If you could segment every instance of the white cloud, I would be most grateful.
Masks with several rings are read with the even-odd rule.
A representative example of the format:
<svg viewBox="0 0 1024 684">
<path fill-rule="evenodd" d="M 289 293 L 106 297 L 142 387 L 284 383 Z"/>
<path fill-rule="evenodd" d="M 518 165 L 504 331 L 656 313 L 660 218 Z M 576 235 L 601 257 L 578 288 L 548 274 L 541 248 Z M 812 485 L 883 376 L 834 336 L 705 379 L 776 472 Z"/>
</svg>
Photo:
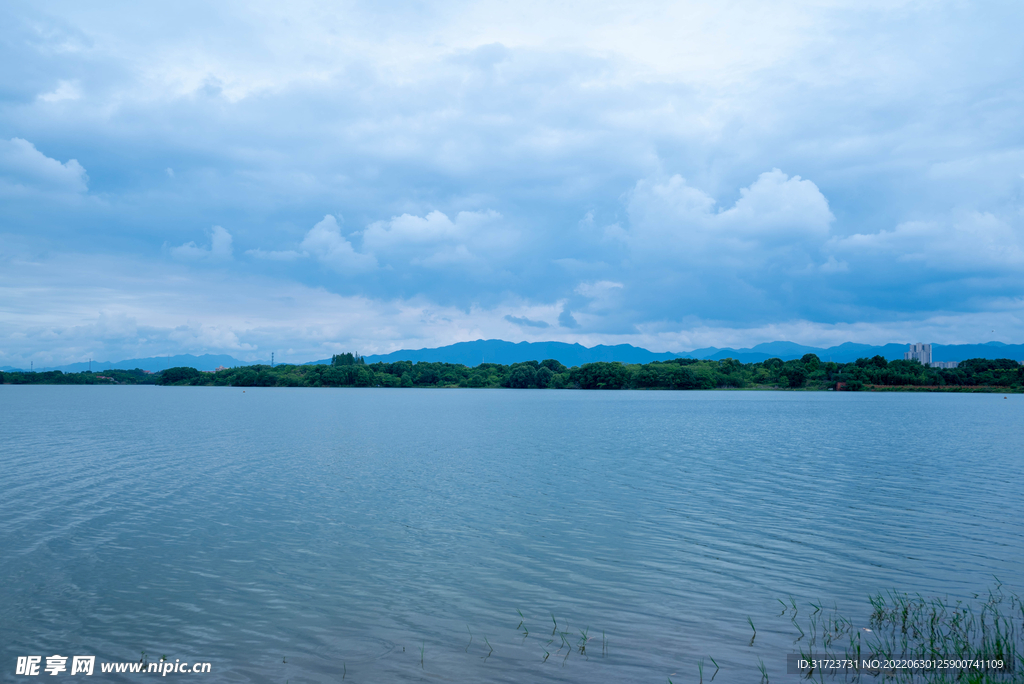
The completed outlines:
<svg viewBox="0 0 1024 684">
<path fill-rule="evenodd" d="M 271 261 L 293 261 L 307 255 L 294 250 L 272 251 L 266 251 L 258 248 L 254 249 L 246 250 L 245 254 L 253 257 L 259 259 Z"/>
<path fill-rule="evenodd" d="M 1024 228 L 1016 227 L 988 212 L 966 212 L 944 220 L 932 221 L 910 221 L 899 224 L 894 229 L 833 239 L 828 246 L 834 252 L 853 256 L 890 259 L 909 265 L 916 264 L 945 272 L 970 272 L 982 269 L 1015 270 L 1024 266 Z"/>
<path fill-rule="evenodd" d="M 39 100 L 51 103 L 69 100 L 78 100 L 81 96 L 81 91 L 77 82 L 64 80 L 60 80 L 56 89 L 50 92 L 39 95 Z"/>
<path fill-rule="evenodd" d="M 21 138 L 13 138 L 9 140 L 0 140 L 0 184 L 51 192 L 82 193 L 87 190 L 88 177 L 84 168 L 74 159 L 62 163 L 43 154 L 30 142 Z"/>
<path fill-rule="evenodd" d="M 377 255 L 407 258 L 409 264 L 434 268 L 477 263 L 481 260 L 468 246 L 481 231 L 500 219 L 500 214 L 493 211 L 479 212 L 464 211 L 458 213 L 454 222 L 446 214 L 435 210 L 422 217 L 404 214 L 388 220 L 371 223 L 362 233 L 362 251 L 357 251 L 351 241 L 343 235 L 337 219 L 332 215 L 327 215 L 307 233 L 300 245 L 301 250 L 267 251 L 259 249 L 248 250 L 246 254 L 265 260 L 290 261 L 306 256 L 311 256 L 339 271 L 348 272 L 362 272 L 377 268 Z M 486 236 L 480 243 L 487 244 Z"/>
<path fill-rule="evenodd" d="M 425 257 L 414 257 L 410 262 L 411 264 L 432 267 L 441 268 L 454 265 L 463 265 L 479 261 L 468 249 L 465 245 L 460 244 L 453 246 L 446 246 L 431 254 Z"/>
<path fill-rule="evenodd" d="M 466 231 L 448 218 L 444 213 L 435 210 L 423 217 L 403 214 L 388 221 L 379 221 L 368 226 L 363 233 L 363 246 L 373 252 L 385 251 L 397 245 L 433 243 L 465 237 Z"/>
<path fill-rule="evenodd" d="M 178 348 L 207 350 L 211 349 L 231 351 L 256 351 L 258 347 L 252 344 L 240 342 L 238 332 L 223 325 L 190 323 L 177 326 L 171 330 L 166 332 L 166 339 L 175 344 Z"/>
<path fill-rule="evenodd" d="M 817 267 L 820 272 L 825 274 L 844 273 L 849 271 L 849 264 L 845 261 L 837 260 L 834 255 L 829 255 L 828 259 L 823 263 Z"/>
<path fill-rule="evenodd" d="M 210 232 L 210 247 L 198 247 L 195 242 L 191 241 L 170 250 L 173 257 L 188 260 L 227 260 L 232 258 L 233 250 L 232 237 L 228 231 L 220 226 L 214 226 Z"/>
<path fill-rule="evenodd" d="M 468 240 L 478 232 L 494 224 L 502 216 L 496 211 L 462 211 L 457 213 L 454 222 L 443 212 L 435 210 L 422 217 L 407 214 L 403 214 L 386 221 L 379 221 L 371 224 L 363 231 L 363 247 L 372 252 L 383 252 L 422 245 L 433 245 L 446 242 L 463 242 Z"/>
<path fill-rule="evenodd" d="M 624 288 L 623 283 L 604 280 L 601 281 L 579 284 L 575 290 L 578 294 L 591 299 L 606 299 L 614 295 L 615 292 Z"/>
<path fill-rule="evenodd" d="M 436 269 L 458 266 L 465 271 L 469 266 L 480 274 L 509 257 L 514 251 L 519 237 L 517 232 L 504 224 L 502 215 L 494 210 L 458 212 L 453 220 L 441 211 L 434 210 L 422 217 L 406 214 L 370 224 L 362 233 L 362 244 L 364 251 L 377 255 L 383 262 L 394 264 L 396 268 L 406 264 Z"/>
<path fill-rule="evenodd" d="M 377 267 L 376 259 L 372 255 L 362 254 L 355 251 L 352 245 L 341 233 L 340 227 L 333 215 L 327 215 L 309 231 L 301 243 L 301 248 L 324 264 L 340 272 L 347 273 L 363 272 Z"/>
<path fill-rule="evenodd" d="M 666 236 L 674 234 L 679 236 L 697 230 L 707 230 L 716 201 L 704 192 L 687 184 L 683 177 L 677 174 L 663 182 L 652 179 L 639 180 L 630 195 L 627 208 L 634 231 L 642 231 Z"/>
<path fill-rule="evenodd" d="M 822 240 L 828 236 L 830 224 L 835 220 L 826 199 L 814 183 L 796 176 L 791 178 L 778 169 L 762 173 L 752 186 L 740 190 L 741 196 L 732 208 L 719 213 L 714 218 L 717 230 L 724 233 L 757 240 L 763 243 L 773 243 L 803 239 Z"/>
<path fill-rule="evenodd" d="M 760 175 L 753 184 L 740 190 L 740 197 L 732 207 L 715 212 L 716 201 L 709 194 L 691 186 L 678 174 L 665 181 L 646 179 L 638 181 L 629 197 L 627 208 L 630 218 L 633 244 L 642 248 L 696 254 L 711 250 L 720 253 L 756 245 L 769 247 L 806 242 L 819 245 L 828 237 L 830 225 L 834 220 L 826 199 L 815 184 L 798 176 L 789 177 L 777 168 Z"/>
</svg>

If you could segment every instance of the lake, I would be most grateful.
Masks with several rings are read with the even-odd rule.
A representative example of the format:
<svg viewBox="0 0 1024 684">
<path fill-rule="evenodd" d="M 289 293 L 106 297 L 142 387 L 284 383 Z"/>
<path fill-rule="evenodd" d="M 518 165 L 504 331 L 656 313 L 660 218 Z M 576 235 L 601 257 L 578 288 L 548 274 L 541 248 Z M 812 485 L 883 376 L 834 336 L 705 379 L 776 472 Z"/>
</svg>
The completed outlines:
<svg viewBox="0 0 1024 684">
<path fill-rule="evenodd" d="M 496 390 L 0 386 L 0 597 L 3 680 L 13 680 L 18 655 L 89 654 L 106 661 L 168 658 L 212 663 L 205 682 L 598 682 L 697 682 L 699 659 L 713 657 L 721 668 L 715 682 L 757 682 L 759 658 L 773 679 L 800 681 L 784 671 L 797 634 L 778 600 L 834 604 L 857 624 L 867 624 L 869 594 L 890 589 L 963 598 L 1001 582 L 1024 594 L 1024 395 L 722 391 L 708 392 Z M 144 675 L 126 675 L 108 681 L 139 681 Z"/>
</svg>

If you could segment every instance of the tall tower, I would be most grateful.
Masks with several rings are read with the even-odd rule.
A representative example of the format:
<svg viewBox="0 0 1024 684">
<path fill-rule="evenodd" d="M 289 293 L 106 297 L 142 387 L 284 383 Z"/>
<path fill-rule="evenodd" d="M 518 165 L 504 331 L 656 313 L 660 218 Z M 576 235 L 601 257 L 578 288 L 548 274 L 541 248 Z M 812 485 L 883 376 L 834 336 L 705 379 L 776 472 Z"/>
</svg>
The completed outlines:
<svg viewBox="0 0 1024 684">
<path fill-rule="evenodd" d="M 272 352 L 271 359 L 271 363 L 272 369 L 274 366 L 274 352 Z"/>
</svg>

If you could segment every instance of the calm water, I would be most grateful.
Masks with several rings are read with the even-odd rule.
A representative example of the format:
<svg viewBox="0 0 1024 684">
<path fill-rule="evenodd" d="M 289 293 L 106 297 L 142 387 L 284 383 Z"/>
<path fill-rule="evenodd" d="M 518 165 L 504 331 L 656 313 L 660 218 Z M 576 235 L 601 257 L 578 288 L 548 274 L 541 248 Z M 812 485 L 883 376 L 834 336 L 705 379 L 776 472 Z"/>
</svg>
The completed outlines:
<svg viewBox="0 0 1024 684">
<path fill-rule="evenodd" d="M 775 680 L 799 680 L 783 673 L 795 630 L 779 613 L 778 598 L 823 599 L 863 624 L 868 594 L 889 588 L 960 597 L 990 587 L 996 575 L 1013 590 L 1024 591 L 1024 396 L 835 393 L 292 389 L 1 386 L 0 391 L 0 658 L 4 680 L 14 680 L 16 655 L 93 654 L 101 660 L 138 660 L 141 653 L 213 664 L 203 681 L 349 682 L 634 682 L 697 681 L 697 659 L 710 655 L 723 667 L 715 682 L 757 682 L 759 657 Z M 590 629 L 589 659 L 550 644 L 553 612 L 561 629 Z M 752 647 L 748 614 L 759 630 Z M 122 675 L 123 682 L 153 677 Z"/>
</svg>

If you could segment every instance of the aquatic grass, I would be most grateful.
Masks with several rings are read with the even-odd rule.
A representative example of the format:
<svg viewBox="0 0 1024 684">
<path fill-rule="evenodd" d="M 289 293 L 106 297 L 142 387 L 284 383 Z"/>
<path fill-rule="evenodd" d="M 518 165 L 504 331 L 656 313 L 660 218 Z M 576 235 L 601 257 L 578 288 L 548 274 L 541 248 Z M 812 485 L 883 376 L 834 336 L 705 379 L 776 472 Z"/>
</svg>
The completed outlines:
<svg viewBox="0 0 1024 684">
<path fill-rule="evenodd" d="M 868 656 L 896 656 L 925 660 L 945 658 L 964 660 L 1003 660 L 1014 672 L 993 669 L 957 670 L 894 671 L 885 673 L 886 682 L 903 683 L 926 682 L 930 683 L 967 682 L 977 684 L 1024 680 L 1024 603 L 1016 594 L 1004 592 L 1002 584 L 996 578 L 996 585 L 985 594 L 976 594 L 968 601 L 926 597 L 893 590 L 868 597 L 871 610 L 867 627 L 856 627 L 851 620 L 839 614 L 837 605 L 828 612 L 821 602 L 810 604 L 816 609 L 808 618 L 809 640 L 800 650 L 801 656 L 839 657 L 858 661 Z M 806 673 L 813 678 L 814 671 Z M 818 672 L 823 681 L 824 673 Z"/>
<path fill-rule="evenodd" d="M 542 662 L 546 662 L 552 654 L 562 654 L 562 661 L 563 667 L 571 654 L 575 653 L 589 660 L 590 653 L 589 649 L 590 643 L 598 637 L 591 635 L 590 627 L 572 629 L 568 620 L 563 618 L 561 624 L 555 614 L 551 612 L 552 629 L 551 638 L 545 640 L 541 647 L 543 653 Z M 517 607 L 516 612 L 520 619 L 517 629 L 522 631 L 524 641 L 532 635 L 525 623 L 525 614 Z M 609 640 L 606 632 L 601 630 L 601 656 L 606 657 L 609 652 Z M 558 646 L 552 652 L 551 648 L 555 643 L 557 635 Z"/>
<path fill-rule="evenodd" d="M 579 630 L 581 635 L 580 639 L 577 643 L 577 647 L 580 654 L 586 657 L 586 647 L 591 638 L 589 636 L 589 626 L 584 630 Z"/>
<path fill-rule="evenodd" d="M 793 613 L 791 619 L 792 624 L 796 627 L 800 634 L 799 638 L 794 641 L 798 642 L 806 636 L 804 632 L 797 621 L 797 617 L 799 613 L 798 607 L 794 599 L 791 595 L 789 598 Z"/>
<path fill-rule="evenodd" d="M 881 684 L 991 684 L 1024 683 L 1024 601 L 1016 594 L 1007 592 L 998 581 L 995 587 L 968 600 L 933 598 L 893 590 L 869 596 L 870 616 L 866 618 L 868 626 L 863 626 L 844 616 L 834 601 L 831 606 L 819 599 L 809 602 L 801 621 L 799 607 L 793 596 L 788 603 L 778 598 L 782 611 L 774 617 L 788 619 L 801 636 L 794 643 L 804 640 L 799 651 L 802 657 L 853 659 L 858 661 L 868 657 L 902 656 L 926 660 L 941 657 L 960 659 L 1002 659 L 1013 666 L 1015 671 L 893 671 L 881 672 L 864 670 L 834 674 L 819 669 L 802 673 L 805 679 L 816 681 L 877 681 Z M 519 620 L 516 628 L 527 638 L 538 639 L 544 664 L 555 654 L 562 655 L 563 668 L 574 653 L 589 661 L 590 627 L 570 629 L 571 620 L 564 618 L 562 623 L 551 613 L 553 628 L 551 638 L 531 634 L 525 624 L 525 613 L 515 608 Z M 714 682 L 722 668 L 713 656 L 707 655 L 696 660 L 698 684 L 704 684 L 704 674 L 710 674 L 709 682 Z M 768 684 L 770 677 L 764 660 L 758 656 L 756 664 L 762 684 Z M 607 633 L 601 630 L 601 654 L 604 658 L 609 652 Z M 748 615 L 747 622 L 752 631 L 750 646 L 754 645 L 758 631 L 752 617 Z M 483 636 L 487 651 L 482 658 L 486 660 L 495 652 L 487 636 Z M 467 653 L 475 639 L 471 626 L 466 624 L 469 640 L 463 650 Z M 420 650 L 421 669 L 425 670 L 425 643 L 423 639 Z M 558 634 L 559 645 L 554 653 L 550 649 Z M 347 679 L 347 664 L 343 662 L 343 679 Z"/>
<path fill-rule="evenodd" d="M 517 608 L 517 612 L 521 619 L 516 629 L 522 628 L 523 632 L 523 640 L 529 637 L 529 631 L 525 624 L 525 618 L 522 612 Z"/>
</svg>

